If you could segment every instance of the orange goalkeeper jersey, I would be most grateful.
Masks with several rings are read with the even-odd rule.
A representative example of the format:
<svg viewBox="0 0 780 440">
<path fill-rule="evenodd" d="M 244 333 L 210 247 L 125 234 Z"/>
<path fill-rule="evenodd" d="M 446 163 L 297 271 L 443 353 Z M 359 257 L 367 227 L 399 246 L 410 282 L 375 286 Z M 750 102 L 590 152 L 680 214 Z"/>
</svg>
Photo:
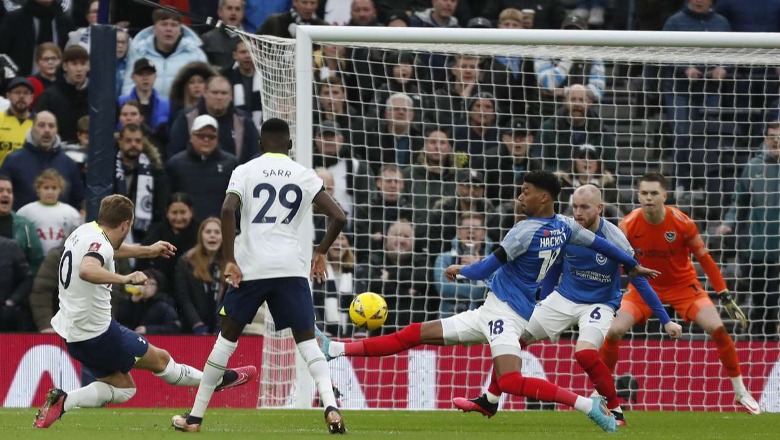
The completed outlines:
<svg viewBox="0 0 780 440">
<path fill-rule="evenodd" d="M 707 275 L 717 292 L 726 288 L 723 278 L 709 254 L 694 222 L 677 208 L 665 206 L 666 213 L 663 222 L 655 225 L 647 222 L 640 208 L 634 210 L 621 221 L 620 226 L 634 249 L 638 260 L 643 266 L 662 272 L 656 279 L 649 279 L 651 286 L 658 291 L 665 291 L 669 289 L 697 283 L 697 274 L 690 257 L 692 253 L 706 270 Z"/>
</svg>

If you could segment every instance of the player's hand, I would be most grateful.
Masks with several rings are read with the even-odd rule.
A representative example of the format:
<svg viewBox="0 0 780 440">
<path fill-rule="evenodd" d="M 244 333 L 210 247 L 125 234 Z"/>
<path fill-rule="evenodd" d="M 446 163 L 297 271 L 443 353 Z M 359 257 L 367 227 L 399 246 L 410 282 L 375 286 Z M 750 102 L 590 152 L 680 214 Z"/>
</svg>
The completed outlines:
<svg viewBox="0 0 780 440">
<path fill-rule="evenodd" d="M 444 273 L 446 277 L 449 281 L 453 282 L 457 280 L 458 275 L 460 275 L 461 271 L 464 266 L 462 265 L 451 265 L 446 269 Z"/>
<path fill-rule="evenodd" d="M 739 321 L 741 327 L 745 330 L 747 330 L 749 321 L 747 317 L 743 311 L 736 303 L 731 296 L 729 290 L 725 290 L 718 293 L 718 295 L 721 304 L 725 309 L 727 313 L 731 319 L 735 319 Z"/>
<path fill-rule="evenodd" d="M 145 285 L 147 281 L 147 276 L 143 272 L 137 271 L 124 276 L 124 284 L 141 285 Z"/>
<path fill-rule="evenodd" d="M 234 262 L 228 262 L 225 267 L 225 282 L 236 289 L 242 280 L 243 275 L 238 265 Z"/>
<path fill-rule="evenodd" d="M 664 325 L 664 329 L 669 336 L 673 339 L 679 339 L 682 335 L 682 326 L 673 321 L 670 321 Z"/>
<path fill-rule="evenodd" d="M 641 265 L 637 265 L 631 270 L 629 275 L 632 277 L 642 276 L 646 278 L 652 279 L 656 278 L 662 273 L 657 270 L 646 268 Z"/>
<path fill-rule="evenodd" d="M 327 268 L 326 257 L 324 253 L 314 252 L 311 264 L 310 279 L 319 283 L 324 283 L 327 278 Z"/>
<path fill-rule="evenodd" d="M 175 246 L 168 242 L 164 241 L 160 241 L 148 246 L 151 254 L 151 258 L 155 258 L 159 257 L 164 258 L 170 258 L 174 255 L 177 250 Z"/>
</svg>

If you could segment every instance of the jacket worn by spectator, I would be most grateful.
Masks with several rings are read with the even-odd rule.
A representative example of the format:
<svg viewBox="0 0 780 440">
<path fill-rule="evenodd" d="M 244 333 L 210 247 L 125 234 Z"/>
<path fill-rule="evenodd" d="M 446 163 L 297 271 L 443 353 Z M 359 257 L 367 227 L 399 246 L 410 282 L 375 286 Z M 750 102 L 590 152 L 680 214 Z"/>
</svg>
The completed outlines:
<svg viewBox="0 0 780 440">
<path fill-rule="evenodd" d="M 149 102 L 151 117 L 145 119 L 145 124 L 149 126 L 154 133 L 162 126 L 167 126 L 170 115 L 170 103 L 168 99 L 161 96 L 157 90 L 153 88 L 152 95 Z M 119 96 L 118 105 L 120 107 L 129 100 L 135 100 L 141 102 L 134 86 L 128 95 Z"/>
<path fill-rule="evenodd" d="M 166 57 L 159 53 L 155 47 L 153 26 L 148 27 L 139 32 L 134 39 L 128 56 L 127 65 L 132 66 L 139 58 L 146 58 L 156 67 L 157 77 L 154 87 L 164 98 L 169 95 L 170 87 L 178 71 L 189 62 L 198 61 L 207 62 L 207 57 L 201 49 L 202 42 L 196 33 L 186 26 L 181 25 L 182 35 L 173 53 Z M 134 86 L 132 79 L 132 69 L 127 69 L 123 83 L 122 95 L 128 95 Z"/>
<path fill-rule="evenodd" d="M 201 39 L 203 43 L 202 48 L 208 59 L 210 64 L 217 66 L 221 69 L 229 68 L 234 62 L 233 55 L 233 48 L 237 39 L 239 38 L 237 34 L 223 29 L 213 29 L 201 35 Z"/>
<path fill-rule="evenodd" d="M 198 155 L 190 145 L 186 151 L 182 151 L 170 158 L 166 165 L 166 171 L 169 181 L 171 193 L 182 192 L 190 194 L 193 200 L 194 215 L 196 219 L 201 220 L 211 216 L 220 217 L 222 203 L 232 172 L 240 164 L 235 156 L 218 148 L 209 155 Z"/>
<path fill-rule="evenodd" d="M 44 258 L 41 241 L 37 234 L 35 226 L 29 219 L 18 215 L 12 211 L 11 213 L 13 229 L 13 237 L 19 244 L 28 262 L 32 275 L 36 274 Z"/>
<path fill-rule="evenodd" d="M 28 264 L 22 249 L 16 241 L 8 238 L 0 237 L 0 330 L 9 331 L 29 331 L 34 330 L 29 308 L 29 299 L 33 278 Z M 15 304 L 11 307 L 5 303 L 9 300 Z"/>
<path fill-rule="evenodd" d="M 452 240 L 451 249 L 438 255 L 435 261 L 433 269 L 433 283 L 441 298 L 439 309 L 439 319 L 447 318 L 463 311 L 476 309 L 483 303 L 487 288 L 486 284 L 482 281 L 461 280 L 454 282 L 447 281 L 444 272 L 448 266 L 455 264 L 462 264 L 459 257 L 467 252 L 461 242 L 457 238 Z M 486 239 L 481 253 L 483 257 L 490 255 L 494 249 L 494 244 L 490 239 Z"/>
<path fill-rule="evenodd" d="M 414 221 L 414 211 L 410 199 L 402 194 L 394 203 L 386 200 L 377 192 L 372 195 L 368 204 L 361 205 L 356 208 L 354 216 L 355 251 L 362 256 L 367 256 L 368 251 L 375 251 L 381 249 L 383 243 L 382 240 L 373 240 L 374 234 L 381 234 L 383 239 L 388 229 L 397 220 L 404 219 L 410 222 Z"/>
<path fill-rule="evenodd" d="M 15 210 L 38 199 L 34 186 L 34 179 L 46 169 L 52 168 L 58 171 L 64 178 L 67 184 L 60 197 L 60 201 L 67 203 L 79 210 L 85 197 L 83 183 L 79 166 L 61 150 L 61 142 L 58 136 L 54 144 L 50 150 L 44 150 L 33 144 L 30 132 L 22 149 L 13 152 L 6 157 L 0 169 L 0 174 L 5 174 L 11 178 L 14 190 L 14 203 L 13 207 Z"/>
<path fill-rule="evenodd" d="M 144 270 L 150 268 L 156 269 L 164 275 L 166 279 L 173 280 L 175 276 L 175 270 L 180 256 L 184 254 L 197 243 L 197 239 L 198 221 L 192 220 L 188 226 L 178 233 L 174 232 L 167 219 L 151 227 L 142 244 L 145 245 L 150 245 L 160 240 L 169 242 L 177 248 L 177 253 L 170 258 L 136 259 L 136 270 Z"/>
<path fill-rule="evenodd" d="M 162 293 L 158 293 L 154 296 L 147 299 L 134 302 L 128 298 L 124 301 L 119 303 L 116 314 L 116 320 L 127 328 L 134 329 L 140 326 L 146 327 L 146 334 L 165 334 L 178 333 L 181 329 L 177 313 L 175 309 L 164 297 Z"/>
<path fill-rule="evenodd" d="M 231 103 L 224 114 L 220 116 L 214 116 L 219 125 L 218 140 L 219 149 L 238 158 L 240 163 L 245 163 L 254 157 L 258 152 L 259 133 L 249 114 L 237 108 Z M 197 106 L 185 110 L 184 114 L 177 117 L 172 126 L 167 152 L 168 156 L 172 158 L 176 154 L 184 151 L 188 148 L 190 132 L 190 128 L 197 117 L 208 113 L 205 107 L 205 101 L 201 98 Z"/>
<path fill-rule="evenodd" d="M 34 278 L 30 295 L 29 301 L 35 326 L 40 331 L 52 328 L 51 321 L 54 315 L 59 309 L 58 295 L 59 273 L 59 265 L 64 249 L 64 245 L 60 245 L 50 250 L 44 258 L 40 268 Z"/>
<path fill-rule="evenodd" d="M 214 286 L 196 278 L 193 273 L 193 268 L 189 259 L 190 254 L 186 253 L 177 263 L 175 273 L 175 284 L 174 297 L 181 317 L 182 329 L 187 332 L 196 330 L 194 326 L 198 323 L 204 323 L 206 333 L 212 333 L 216 330 L 218 322 L 217 316 L 218 306 L 221 302 L 221 294 L 223 294 L 221 286 L 214 292 Z M 215 293 L 219 294 L 220 298 L 215 298 Z"/>
<path fill-rule="evenodd" d="M 52 27 L 51 39 L 45 41 L 52 41 L 62 49 L 68 40 L 68 33 L 75 29 L 70 15 L 63 12 L 59 2 L 52 2 L 49 6 L 44 6 L 34 1 L 27 1 L 23 7 L 6 15 L 0 24 L 0 52 L 9 55 L 15 62 L 19 68 L 18 75 L 27 76 L 31 74 L 33 70 L 35 47 L 41 43 L 41 27 L 47 24 Z"/>
<path fill-rule="evenodd" d="M 57 119 L 58 133 L 62 140 L 67 143 L 78 143 L 77 130 L 77 123 L 80 118 L 88 115 L 89 110 L 88 101 L 88 79 L 79 89 L 67 81 L 64 76 L 60 76 L 55 84 L 47 89 L 37 98 L 34 108 L 36 112 L 47 110 L 54 114 Z"/>
<path fill-rule="evenodd" d="M 325 21 L 314 15 L 311 20 L 305 21 L 299 18 L 299 23 L 298 24 L 290 11 L 272 15 L 267 18 L 260 28 L 257 33 L 261 35 L 270 35 L 285 38 L 295 38 L 290 29 L 294 29 L 294 25 L 328 25 Z"/>
<path fill-rule="evenodd" d="M 585 125 L 577 127 L 572 126 L 566 108 L 562 107 L 555 116 L 545 120 L 539 131 L 539 144 L 541 144 L 541 153 L 531 154 L 536 157 L 542 157 L 547 170 L 554 171 L 561 169 L 567 170 L 571 168 L 571 160 L 574 146 L 586 144 L 590 144 L 601 148 L 604 168 L 612 172 L 616 171 L 616 142 L 615 137 L 611 130 L 592 109 L 589 109 Z"/>
<path fill-rule="evenodd" d="M 544 169 L 542 162 L 537 158 L 523 157 L 515 159 L 507 149 L 506 144 L 500 143 L 497 147 L 487 150 L 483 160 L 484 164 L 475 161 L 473 168 L 485 172 L 486 197 L 495 202 L 513 202 L 519 194 L 519 190 L 524 180 L 525 172 Z"/>
</svg>

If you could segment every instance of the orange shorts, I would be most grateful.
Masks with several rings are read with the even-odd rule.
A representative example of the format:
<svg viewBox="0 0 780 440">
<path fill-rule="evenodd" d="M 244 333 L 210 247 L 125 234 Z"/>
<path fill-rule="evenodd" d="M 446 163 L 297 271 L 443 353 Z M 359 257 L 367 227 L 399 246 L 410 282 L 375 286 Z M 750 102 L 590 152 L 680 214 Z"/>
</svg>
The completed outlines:
<svg viewBox="0 0 780 440">
<path fill-rule="evenodd" d="M 656 290 L 662 304 L 672 306 L 679 316 L 683 317 L 686 322 L 690 322 L 695 321 L 696 316 L 701 309 L 709 305 L 714 305 L 711 299 L 698 281 L 693 282 L 693 283 L 666 290 Z M 644 323 L 653 313 L 649 306 L 644 301 L 641 296 L 633 285 L 629 285 L 627 292 L 622 299 L 620 310 L 631 314 L 634 318 L 637 324 Z"/>
</svg>

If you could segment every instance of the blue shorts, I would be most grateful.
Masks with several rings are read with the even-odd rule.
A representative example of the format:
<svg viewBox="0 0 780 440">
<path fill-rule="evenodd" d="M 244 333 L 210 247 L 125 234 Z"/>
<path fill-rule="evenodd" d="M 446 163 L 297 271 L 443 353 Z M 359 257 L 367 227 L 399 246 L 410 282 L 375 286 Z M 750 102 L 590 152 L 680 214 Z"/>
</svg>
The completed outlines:
<svg viewBox="0 0 780 440">
<path fill-rule="evenodd" d="M 246 325 L 252 322 L 258 310 L 264 302 L 267 302 L 277 330 L 288 328 L 295 330 L 301 330 L 312 329 L 314 325 L 314 314 L 311 290 L 307 279 L 302 277 L 277 278 L 242 281 L 237 288 L 230 287 L 227 291 L 220 314 L 228 317 L 238 323 Z"/>
<path fill-rule="evenodd" d="M 149 346 L 148 341 L 141 335 L 128 329 L 112 319 L 107 331 L 97 337 L 83 341 L 66 344 L 70 355 L 81 363 L 96 378 L 104 378 L 117 372 L 128 373 L 139 359 L 145 355 Z"/>
</svg>

